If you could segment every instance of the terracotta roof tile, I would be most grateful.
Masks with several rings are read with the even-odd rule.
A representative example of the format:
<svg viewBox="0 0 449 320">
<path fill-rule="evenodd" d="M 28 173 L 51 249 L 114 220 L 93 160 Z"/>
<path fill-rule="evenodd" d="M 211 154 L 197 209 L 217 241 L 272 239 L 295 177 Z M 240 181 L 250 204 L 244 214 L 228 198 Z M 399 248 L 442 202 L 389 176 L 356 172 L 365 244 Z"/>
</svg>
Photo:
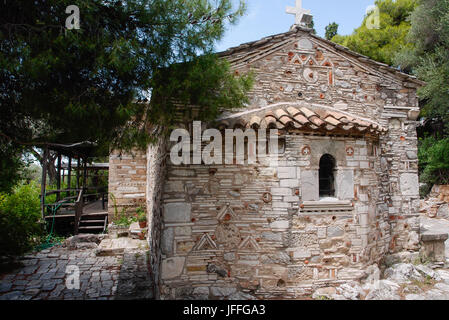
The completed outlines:
<svg viewBox="0 0 449 320">
<path fill-rule="evenodd" d="M 293 107 L 288 107 L 287 110 L 289 114 L 293 117 L 294 117 L 299 114 L 301 114 L 301 113 L 297 108 Z"/>
<path fill-rule="evenodd" d="M 253 116 L 250 121 L 249 126 L 249 127 L 253 128 L 257 128 L 256 129 L 260 127 L 261 119 L 261 118 L 257 116 Z"/>
<path fill-rule="evenodd" d="M 233 118 L 234 127 L 246 122 L 246 128 L 277 129 L 284 130 L 295 129 L 299 129 L 308 131 L 317 130 L 333 133 L 339 132 L 346 134 L 353 132 L 358 134 L 363 133 L 370 133 L 379 134 L 387 131 L 387 129 L 381 127 L 379 124 L 359 118 L 353 115 L 332 110 L 328 107 L 322 106 L 302 106 L 299 108 L 290 106 L 286 102 L 284 106 L 279 106 L 268 111 L 265 109 L 249 111 L 245 112 L 241 115 L 228 118 L 220 123 L 229 127 L 229 120 Z"/>
<path fill-rule="evenodd" d="M 341 122 L 330 115 L 329 115 L 323 120 L 326 122 L 329 124 L 330 124 L 336 127 L 337 126 L 341 124 Z"/>
</svg>

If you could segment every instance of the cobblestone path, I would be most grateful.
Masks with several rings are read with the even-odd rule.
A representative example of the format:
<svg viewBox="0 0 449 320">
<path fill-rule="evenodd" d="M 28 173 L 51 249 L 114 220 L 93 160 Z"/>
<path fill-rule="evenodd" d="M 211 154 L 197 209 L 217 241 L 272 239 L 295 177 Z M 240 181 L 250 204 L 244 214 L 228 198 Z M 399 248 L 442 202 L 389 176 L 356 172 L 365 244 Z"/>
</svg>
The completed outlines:
<svg viewBox="0 0 449 320">
<path fill-rule="evenodd" d="M 37 253 L 23 257 L 20 261 L 23 266 L 7 274 L 0 275 L 0 300 L 102 300 L 125 299 L 153 299 L 153 289 L 148 270 L 146 251 L 142 249 L 128 250 L 124 254 L 113 256 L 96 256 L 95 249 L 85 249 L 69 250 L 61 246 L 57 246 Z M 73 269 L 79 268 L 79 289 L 68 289 L 66 282 L 74 284 L 71 277 L 75 274 Z"/>
</svg>

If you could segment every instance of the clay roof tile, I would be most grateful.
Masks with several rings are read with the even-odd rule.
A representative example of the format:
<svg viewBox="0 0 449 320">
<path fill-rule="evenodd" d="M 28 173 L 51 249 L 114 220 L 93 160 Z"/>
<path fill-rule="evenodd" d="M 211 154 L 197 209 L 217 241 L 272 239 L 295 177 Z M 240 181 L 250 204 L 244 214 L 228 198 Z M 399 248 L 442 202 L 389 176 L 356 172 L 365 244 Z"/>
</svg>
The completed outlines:
<svg viewBox="0 0 449 320">
<path fill-rule="evenodd" d="M 294 117 L 301 113 L 297 108 L 292 107 L 288 107 L 287 110 L 289 114 L 293 117 Z"/>
<path fill-rule="evenodd" d="M 253 116 L 250 121 L 249 123 L 249 127 L 254 128 L 258 128 L 260 127 L 261 119 L 261 118 L 257 116 Z"/>
<path fill-rule="evenodd" d="M 341 122 L 333 117 L 334 116 L 329 115 L 323 120 L 326 122 L 331 125 L 336 127 L 337 126 L 341 124 Z"/>
<path fill-rule="evenodd" d="M 300 111 L 304 114 L 305 117 L 309 119 L 309 118 L 313 116 L 317 116 L 316 113 L 305 107 L 302 107 L 301 109 L 300 107 Z"/>
</svg>

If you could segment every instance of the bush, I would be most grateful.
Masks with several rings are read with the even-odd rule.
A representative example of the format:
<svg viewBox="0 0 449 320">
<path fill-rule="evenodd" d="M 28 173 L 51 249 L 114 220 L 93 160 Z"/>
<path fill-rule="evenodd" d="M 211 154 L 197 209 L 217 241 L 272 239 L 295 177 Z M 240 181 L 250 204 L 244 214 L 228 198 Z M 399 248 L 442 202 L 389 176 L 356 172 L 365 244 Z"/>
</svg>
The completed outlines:
<svg viewBox="0 0 449 320">
<path fill-rule="evenodd" d="M 438 139 L 433 137 L 427 137 L 419 140 L 419 155 L 420 177 L 421 182 L 426 184 L 427 188 L 422 187 L 422 191 L 429 191 L 433 184 L 449 184 L 449 138 Z"/>
<path fill-rule="evenodd" d="M 20 185 L 14 189 L 12 193 L 8 194 L 0 194 L 0 256 L 14 256 L 23 254 L 33 247 L 35 240 L 43 235 L 43 230 L 42 226 L 39 222 L 40 218 L 40 201 L 39 199 L 40 189 L 38 184 L 33 183 Z"/>
<path fill-rule="evenodd" d="M 138 209 L 137 207 L 136 214 L 138 222 L 146 222 L 147 220 L 147 218 L 145 210 L 141 207 L 139 207 Z"/>
</svg>

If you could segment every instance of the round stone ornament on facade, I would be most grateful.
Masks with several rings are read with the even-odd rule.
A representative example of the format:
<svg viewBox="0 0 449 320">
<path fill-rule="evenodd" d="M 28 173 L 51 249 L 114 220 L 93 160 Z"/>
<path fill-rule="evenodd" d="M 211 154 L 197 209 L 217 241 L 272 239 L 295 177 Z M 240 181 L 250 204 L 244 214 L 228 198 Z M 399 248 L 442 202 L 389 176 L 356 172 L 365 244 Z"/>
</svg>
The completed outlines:
<svg viewBox="0 0 449 320">
<path fill-rule="evenodd" d="M 301 153 L 303 156 L 307 156 L 311 154 L 311 150 L 310 146 L 307 145 L 305 146 L 301 149 Z"/>
<path fill-rule="evenodd" d="M 305 38 L 301 38 L 297 43 L 297 45 L 298 49 L 307 50 L 313 50 L 313 44 L 309 39 Z"/>
<path fill-rule="evenodd" d="M 354 154 L 354 148 L 352 147 L 348 147 L 347 146 L 346 151 L 347 156 L 353 156 Z"/>
<path fill-rule="evenodd" d="M 303 78 L 304 78 L 306 82 L 312 83 L 316 83 L 318 80 L 318 72 L 315 71 L 309 68 L 305 68 L 303 72 Z"/>
<path fill-rule="evenodd" d="M 262 199 L 265 203 L 270 203 L 272 201 L 272 197 L 271 193 L 267 192 L 265 192 L 264 194 L 263 192 Z"/>
</svg>

